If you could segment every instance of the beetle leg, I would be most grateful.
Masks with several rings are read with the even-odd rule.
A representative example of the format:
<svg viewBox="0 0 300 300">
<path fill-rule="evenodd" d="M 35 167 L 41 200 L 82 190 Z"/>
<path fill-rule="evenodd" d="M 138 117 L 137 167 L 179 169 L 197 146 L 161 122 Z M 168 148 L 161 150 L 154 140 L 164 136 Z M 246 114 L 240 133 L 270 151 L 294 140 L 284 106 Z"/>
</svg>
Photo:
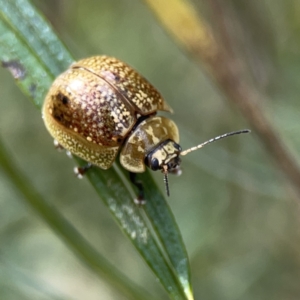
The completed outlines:
<svg viewBox="0 0 300 300">
<path fill-rule="evenodd" d="M 134 202 L 139 205 L 143 205 L 146 204 L 146 200 L 144 198 L 144 190 L 143 185 L 141 181 L 137 180 L 136 175 L 136 173 L 130 172 L 129 171 L 130 181 L 137 187 L 138 191 L 138 195 L 136 199 L 134 199 Z"/>
<path fill-rule="evenodd" d="M 182 168 L 181 170 L 180 166 L 177 166 L 176 168 L 169 170 L 169 173 L 174 175 L 179 176 L 182 174 Z"/>
<path fill-rule="evenodd" d="M 76 167 L 74 168 L 74 172 L 75 174 L 78 179 L 82 179 L 84 175 L 92 166 L 92 164 L 91 163 L 87 163 L 87 164 L 81 167 Z"/>
<path fill-rule="evenodd" d="M 55 138 L 53 141 L 53 143 L 55 148 L 59 151 L 65 150 L 64 149 L 64 147 L 60 144 L 59 143 Z"/>
</svg>

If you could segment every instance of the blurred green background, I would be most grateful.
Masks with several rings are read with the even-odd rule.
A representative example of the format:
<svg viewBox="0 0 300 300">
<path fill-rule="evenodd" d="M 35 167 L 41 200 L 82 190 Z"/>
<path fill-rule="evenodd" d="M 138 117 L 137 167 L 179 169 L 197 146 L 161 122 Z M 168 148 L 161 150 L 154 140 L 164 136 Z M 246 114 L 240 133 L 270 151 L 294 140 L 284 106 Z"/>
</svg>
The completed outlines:
<svg viewBox="0 0 300 300">
<path fill-rule="evenodd" d="M 295 300 L 300 298 L 300 268 L 299 201 L 255 134 L 238 136 L 213 144 L 182 159 L 182 177 L 169 176 L 171 195 L 169 202 L 178 223 L 188 250 L 192 271 L 195 299 L 224 300 L 276 299 Z M 38 0 L 33 1 L 48 18 L 59 35 L 76 58 L 102 54 L 114 56 L 133 66 L 156 86 L 176 113 L 170 117 L 178 124 L 181 135 L 181 146 L 185 149 L 222 133 L 249 127 L 238 110 L 229 103 L 203 70 L 199 69 L 188 55 L 177 46 L 161 27 L 143 2 L 136 0 L 81 0 L 52 1 Z M 117 227 L 106 208 L 99 200 L 87 180 L 77 180 L 72 173 L 74 162 L 54 149 L 51 138 L 44 127 L 40 114 L 18 89 L 7 70 L 0 69 L 1 83 L 0 131 L 12 156 L 42 194 L 62 212 L 95 247 L 133 280 L 159 297 L 165 295 L 154 276 Z M 299 142 L 300 46 L 300 4 L 299 0 L 218 1 L 225 18 L 220 22 L 213 1 L 193 0 L 195 6 L 221 39 L 220 31 L 225 29 L 237 55 L 247 64 L 249 78 L 254 81 L 257 89 L 266 94 L 265 103 L 270 118 L 287 147 L 299 162 Z M 77 260 L 62 242 L 24 202 L 0 171 L 0 299 L 8 300 L 15 299 L 123 299 L 118 292 L 97 278 Z M 152 173 L 160 188 L 164 189 L 161 173 Z"/>
</svg>

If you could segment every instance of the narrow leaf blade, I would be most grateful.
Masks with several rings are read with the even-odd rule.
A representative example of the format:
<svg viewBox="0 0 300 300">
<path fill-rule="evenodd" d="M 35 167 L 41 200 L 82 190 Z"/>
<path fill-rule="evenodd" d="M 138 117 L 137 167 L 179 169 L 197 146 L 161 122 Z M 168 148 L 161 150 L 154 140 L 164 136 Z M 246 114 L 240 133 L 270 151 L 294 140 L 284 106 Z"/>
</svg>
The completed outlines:
<svg viewBox="0 0 300 300">
<path fill-rule="evenodd" d="M 185 249 L 181 239 L 180 233 L 168 206 L 149 177 L 145 177 L 145 181 L 151 193 L 147 193 L 147 197 L 156 199 L 145 208 L 149 220 L 163 246 L 164 254 L 157 243 L 152 230 L 144 219 L 142 211 L 133 202 L 130 193 L 115 170 L 104 171 L 94 168 L 88 172 L 88 177 L 99 195 L 105 202 L 115 219 L 158 278 L 168 293 L 171 299 L 193 299 L 187 296 L 187 286 L 190 286 L 189 266 Z M 53 32 L 51 28 L 27 0 L 6 1 L 0 0 L 0 59 L 4 67 L 8 68 L 21 88 L 34 102 L 36 106 L 40 108 L 46 93 L 55 76 L 65 70 L 73 60 L 69 53 Z M 156 215 L 156 204 L 162 212 Z M 163 223 L 163 219 L 168 220 Z M 188 279 L 188 284 L 184 283 Z"/>
</svg>

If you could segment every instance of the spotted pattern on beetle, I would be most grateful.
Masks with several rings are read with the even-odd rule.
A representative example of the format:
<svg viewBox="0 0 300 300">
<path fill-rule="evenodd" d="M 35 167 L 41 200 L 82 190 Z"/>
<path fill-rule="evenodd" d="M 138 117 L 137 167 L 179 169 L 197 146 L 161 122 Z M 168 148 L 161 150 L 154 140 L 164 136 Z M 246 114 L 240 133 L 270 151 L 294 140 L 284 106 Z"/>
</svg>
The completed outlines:
<svg viewBox="0 0 300 300">
<path fill-rule="evenodd" d="M 105 146 L 115 146 L 121 144 L 126 134 L 132 127 L 136 121 L 136 116 L 132 113 L 132 109 L 112 87 L 100 78 L 91 73 L 83 69 L 76 69 L 74 70 L 69 70 L 58 78 L 58 83 L 53 88 L 59 92 L 52 94 L 48 108 L 53 118 L 63 126 L 73 131 L 90 142 Z"/>
<path fill-rule="evenodd" d="M 132 68 L 123 62 L 112 57 L 102 56 L 97 56 L 90 58 L 81 60 L 71 66 L 76 67 L 84 68 L 96 74 L 105 80 L 117 89 L 130 103 L 134 104 L 136 111 L 143 115 L 147 115 L 158 110 L 163 110 L 171 112 L 172 110 L 163 99 L 159 92 L 143 77 Z"/>
<path fill-rule="evenodd" d="M 114 161 L 120 147 L 124 144 L 127 137 L 137 122 L 138 117 L 142 115 L 147 116 L 153 114 L 158 110 L 172 111 L 152 85 L 145 79 L 127 65 L 117 59 L 105 56 L 95 56 L 75 63 L 55 80 L 47 94 L 43 108 L 43 116 L 47 128 L 52 135 L 60 144 L 74 154 L 104 169 L 109 168 Z"/>
<path fill-rule="evenodd" d="M 93 161 L 93 164 L 100 166 L 103 169 L 108 169 L 111 165 L 119 151 L 119 146 L 116 147 L 104 148 L 90 143 L 86 140 L 78 138 L 76 139 L 72 137 L 72 132 L 52 122 L 48 124 L 48 129 L 52 134 L 52 135 L 58 139 L 60 145 L 69 150 L 70 152 L 75 154 L 84 159 L 88 159 L 88 161 Z M 44 114 L 44 118 L 48 118 Z"/>
<path fill-rule="evenodd" d="M 178 129 L 175 123 L 171 120 L 167 118 L 158 116 L 154 116 L 147 119 L 140 124 L 131 134 L 128 138 L 121 152 L 120 159 L 121 164 L 127 169 L 132 172 L 136 173 L 145 172 L 145 162 L 144 164 L 145 155 L 148 151 L 153 149 L 163 141 L 170 139 L 179 144 L 179 134 Z"/>
</svg>

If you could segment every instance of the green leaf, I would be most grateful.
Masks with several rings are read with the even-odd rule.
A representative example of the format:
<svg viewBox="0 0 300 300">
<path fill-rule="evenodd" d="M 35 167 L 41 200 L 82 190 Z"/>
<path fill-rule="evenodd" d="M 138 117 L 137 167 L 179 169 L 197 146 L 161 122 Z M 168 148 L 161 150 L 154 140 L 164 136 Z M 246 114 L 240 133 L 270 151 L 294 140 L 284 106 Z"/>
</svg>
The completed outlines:
<svg viewBox="0 0 300 300">
<path fill-rule="evenodd" d="M 151 175 L 150 175 L 148 171 L 143 174 L 140 177 L 145 186 L 145 195 L 146 199 L 152 199 L 145 207 L 145 211 L 160 240 L 163 247 L 166 252 L 171 263 L 176 272 L 177 277 L 181 284 L 188 299 L 193 299 L 189 263 L 188 258 L 179 229 L 167 203 L 161 193 L 157 193 L 158 189 Z"/>
<path fill-rule="evenodd" d="M 118 224 L 153 271 L 160 281 L 171 299 L 193 299 L 191 290 L 190 271 L 186 251 L 178 227 L 166 201 L 158 190 L 148 172 L 140 176 L 144 184 L 147 203 L 144 207 L 138 207 L 133 202 L 133 198 L 128 187 L 128 183 L 115 167 L 107 171 L 93 168 L 88 172 L 87 176 L 101 198 L 106 204 Z M 73 60 L 70 54 L 56 36 L 52 29 L 31 4 L 26 0 L 18 0 L 14 1 L 0 0 L 0 57 L 3 66 L 10 71 L 25 94 L 31 98 L 36 106 L 40 109 L 46 93 L 54 78 L 68 67 Z M 57 220 L 51 218 L 47 219 L 47 208 L 43 212 L 34 207 L 41 217 L 51 226 L 55 228 Z M 67 244 L 76 252 L 79 246 L 75 241 Z M 89 257 L 83 256 L 82 259 L 89 265 L 88 261 Z M 117 282 L 116 286 L 124 285 L 124 282 Z M 86 247 L 87 243 L 83 238 L 81 241 Z M 78 160 L 80 165 L 85 164 L 82 160 Z M 60 226 L 55 229 L 61 232 Z M 28 198 L 24 199 L 32 205 Z"/>
<path fill-rule="evenodd" d="M 187 255 L 178 226 L 177 228 L 176 222 L 167 202 L 161 193 L 157 193 L 158 188 L 148 170 L 144 173 L 138 175 L 139 179 L 143 182 L 144 188 L 145 198 L 150 199 L 145 206 L 144 210 L 161 243 L 172 266 L 176 270 L 177 278 L 183 287 L 187 299 L 193 299 L 189 263 Z M 123 172 L 125 175 L 125 170 L 121 169 Z"/>
<path fill-rule="evenodd" d="M 63 217 L 61 213 L 57 210 L 43 198 L 27 178 L 23 175 L 21 170 L 19 170 L 17 165 L 12 162 L 10 152 L 6 150 L 3 143 L 0 138 L 0 166 L 3 171 L 12 184 L 16 187 L 19 192 L 23 197 L 27 204 L 32 207 L 35 211 L 52 229 L 81 260 L 92 270 L 98 275 L 106 279 L 106 281 L 117 287 L 121 291 L 123 295 L 127 295 L 131 299 L 153 299 L 148 293 L 148 292 L 142 289 L 129 280 L 125 275 L 120 272 L 90 245 L 88 241 Z"/>
</svg>

